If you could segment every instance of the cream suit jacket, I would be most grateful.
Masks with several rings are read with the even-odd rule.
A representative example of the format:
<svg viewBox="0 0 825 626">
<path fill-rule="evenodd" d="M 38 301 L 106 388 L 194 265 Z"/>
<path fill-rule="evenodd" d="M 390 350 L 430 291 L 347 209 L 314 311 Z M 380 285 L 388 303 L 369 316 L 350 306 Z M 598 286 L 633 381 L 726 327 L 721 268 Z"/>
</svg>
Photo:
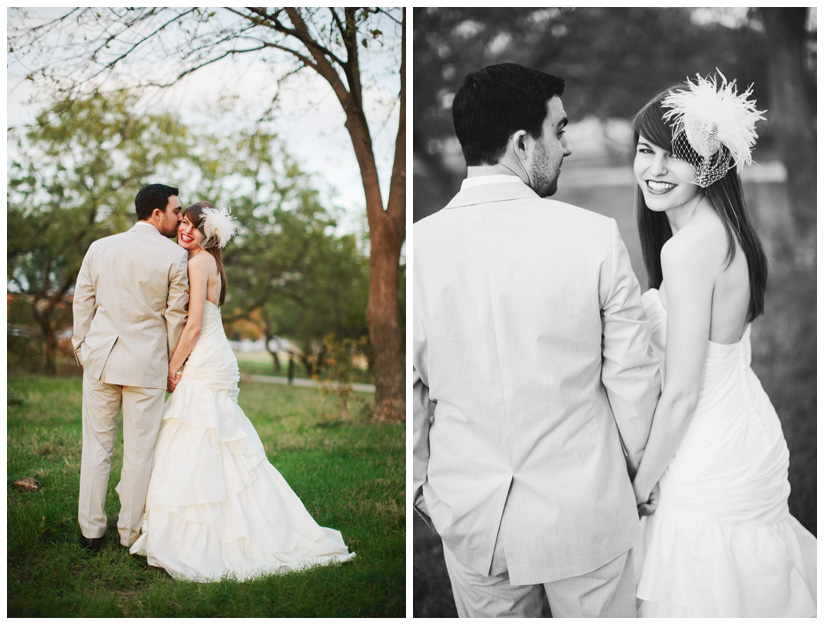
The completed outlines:
<svg viewBox="0 0 825 626">
<path fill-rule="evenodd" d="M 77 278 L 73 302 L 74 325 L 72 343 L 79 362 L 86 372 L 105 383 L 120 385 L 165 389 L 169 359 L 185 323 L 188 294 L 187 254 L 185 250 L 159 233 L 151 224 L 139 222 L 128 231 L 94 241 L 86 254 Z"/>
<path fill-rule="evenodd" d="M 640 298 L 640 290 L 614 220 L 558 201 L 542 199 L 514 176 L 511 182 L 464 188 L 444 209 L 414 225 L 413 367 L 414 371 L 414 506 L 429 517 L 444 542 L 467 566 L 482 574 L 489 573 L 497 535 L 502 543 L 512 585 L 547 583 L 591 571 L 633 547 L 640 529 L 629 473 L 635 471 L 645 447 L 660 388 L 658 368 L 650 348 L 649 329 Z"/>
</svg>

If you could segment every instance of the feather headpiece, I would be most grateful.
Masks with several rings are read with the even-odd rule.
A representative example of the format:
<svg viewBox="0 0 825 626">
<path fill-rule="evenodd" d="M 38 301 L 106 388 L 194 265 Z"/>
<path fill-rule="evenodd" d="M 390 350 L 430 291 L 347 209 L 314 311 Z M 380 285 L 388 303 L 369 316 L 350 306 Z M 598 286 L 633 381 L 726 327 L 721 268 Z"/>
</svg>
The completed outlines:
<svg viewBox="0 0 825 626">
<path fill-rule="evenodd" d="M 230 213 L 229 209 L 223 208 L 214 208 L 206 207 L 201 210 L 201 218 L 200 220 L 205 238 L 200 246 L 205 249 L 217 246 L 221 248 L 225 247 L 228 242 L 236 233 L 236 220 Z"/>
<path fill-rule="evenodd" d="M 724 75 L 717 69 L 720 79 L 718 85 L 716 76 L 706 80 L 697 74 L 696 84 L 687 79 L 686 89 L 671 92 L 662 100 L 662 107 L 669 109 L 662 118 L 671 124 L 673 152 L 676 157 L 688 162 L 694 167 L 694 179 L 689 181 L 702 187 L 707 187 L 723 177 L 732 166 L 738 168 L 751 163 L 751 152 L 757 138 L 755 127 L 757 121 L 765 119 L 755 105 L 755 100 L 748 100 L 752 93 L 752 85 L 740 94 L 736 94 L 736 80 L 728 82 Z"/>
</svg>

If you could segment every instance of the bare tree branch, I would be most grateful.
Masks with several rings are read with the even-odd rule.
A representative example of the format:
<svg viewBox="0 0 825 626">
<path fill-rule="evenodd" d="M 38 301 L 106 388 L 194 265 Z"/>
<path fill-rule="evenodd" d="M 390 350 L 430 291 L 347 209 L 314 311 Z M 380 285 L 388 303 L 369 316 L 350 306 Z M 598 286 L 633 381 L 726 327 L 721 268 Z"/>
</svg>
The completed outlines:
<svg viewBox="0 0 825 626">
<path fill-rule="evenodd" d="M 117 63 L 131 54 L 134 50 L 170 25 L 196 10 L 197 9 L 191 9 L 189 10 L 177 15 L 164 23 L 156 29 L 143 37 L 136 42 L 119 56 L 115 59 L 107 63 L 104 68 L 114 68 Z M 116 36 L 112 36 L 108 41 L 112 41 Z M 95 78 L 100 72 L 97 73 L 90 78 Z"/>
<path fill-rule="evenodd" d="M 403 27 L 405 21 L 403 17 L 401 21 L 396 18 L 384 8 L 378 7 L 377 12 L 385 16 L 389 19 L 396 23 L 396 25 Z"/>
<path fill-rule="evenodd" d="M 329 49 L 320 45 L 316 39 L 311 36 L 306 28 L 306 24 L 301 19 L 302 27 L 295 22 L 294 16 L 299 15 L 295 9 L 283 9 L 287 14 L 290 20 L 295 28 L 291 29 L 287 27 L 278 20 L 277 15 L 271 15 L 267 14 L 265 9 L 248 7 L 247 9 L 257 16 L 261 20 L 260 24 L 268 27 L 276 31 L 295 38 L 299 40 L 310 52 L 317 59 L 317 54 L 327 57 L 339 65 L 343 67 L 346 63 L 336 55 Z M 247 19 L 255 19 L 254 17 L 236 11 L 232 11 Z"/>
</svg>

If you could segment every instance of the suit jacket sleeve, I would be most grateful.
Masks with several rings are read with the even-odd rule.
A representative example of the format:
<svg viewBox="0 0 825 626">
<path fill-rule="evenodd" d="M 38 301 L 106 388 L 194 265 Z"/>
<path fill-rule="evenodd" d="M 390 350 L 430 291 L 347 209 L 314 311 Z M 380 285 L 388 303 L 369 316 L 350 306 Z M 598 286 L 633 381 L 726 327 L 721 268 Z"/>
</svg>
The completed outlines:
<svg viewBox="0 0 825 626">
<path fill-rule="evenodd" d="M 82 367 L 83 365 L 80 355 L 80 349 L 90 328 L 96 309 L 96 299 L 92 277 L 91 268 L 92 247 L 90 247 L 85 256 L 76 280 L 72 306 L 73 312 L 73 329 L 72 344 L 77 363 Z"/>
<path fill-rule="evenodd" d="M 660 392 L 660 378 L 659 367 L 651 346 L 649 324 L 642 305 L 639 285 L 631 266 L 626 248 L 621 238 L 615 221 L 611 220 L 612 252 L 605 264 L 600 289 L 602 306 L 603 352 L 602 379 L 619 431 L 626 454 L 631 477 L 635 475 L 647 441 L 654 412 Z"/>
<path fill-rule="evenodd" d="M 418 371 L 413 365 L 413 403 L 414 421 L 413 444 L 413 473 L 414 477 L 413 502 L 414 508 L 428 524 L 430 520 L 429 515 L 423 495 L 423 486 L 427 480 L 427 471 L 429 456 L 429 430 L 435 407 L 435 403 L 430 401 L 428 387 L 422 380 Z"/>
<path fill-rule="evenodd" d="M 170 274 L 170 279 L 166 310 L 164 315 L 167 327 L 168 353 L 170 359 L 186 321 L 189 296 L 189 289 L 187 259 L 186 253 L 182 250 L 183 254 L 172 268 Z"/>
<path fill-rule="evenodd" d="M 413 507 L 429 525 L 430 517 L 423 495 L 423 486 L 427 482 L 429 455 L 429 432 L 435 409 L 436 403 L 430 400 L 428 376 L 426 336 L 420 318 L 414 314 L 413 353 Z"/>
</svg>

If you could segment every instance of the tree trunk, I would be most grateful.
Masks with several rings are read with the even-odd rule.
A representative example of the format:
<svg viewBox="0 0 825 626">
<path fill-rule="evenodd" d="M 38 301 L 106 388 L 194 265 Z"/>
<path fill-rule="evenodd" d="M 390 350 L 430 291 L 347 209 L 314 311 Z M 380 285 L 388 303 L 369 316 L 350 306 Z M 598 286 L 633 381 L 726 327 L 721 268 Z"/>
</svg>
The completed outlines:
<svg viewBox="0 0 825 626">
<path fill-rule="evenodd" d="M 368 214 L 370 247 L 370 284 L 366 317 L 374 359 L 373 373 L 376 387 L 374 416 L 377 421 L 403 421 L 405 417 L 405 381 L 403 344 L 399 323 L 398 290 L 398 277 L 401 245 L 404 239 L 404 223 L 398 224 L 390 210 L 384 211 L 377 174 L 365 119 L 362 112 L 348 120 L 347 125 L 361 170 Z M 364 175 L 364 171 L 370 171 L 371 175 Z"/>
<path fill-rule="evenodd" d="M 350 137 L 361 175 L 365 196 L 370 238 L 370 286 L 366 318 L 374 356 L 375 404 L 375 421 L 404 421 L 406 413 L 404 339 L 399 326 L 398 281 L 400 253 L 405 237 L 406 142 L 405 91 L 406 13 L 403 9 L 400 78 L 400 111 L 389 197 L 386 210 L 383 203 L 369 128 L 363 107 L 358 59 L 357 30 L 342 32 L 348 53 L 345 69 L 349 91 L 320 49 L 312 45 L 307 45 L 315 62 L 313 69 L 329 82 L 346 115 L 345 127 Z M 296 36 L 306 44 L 311 39 L 303 19 L 295 8 L 285 8 L 286 12 L 296 28 Z"/>
<path fill-rule="evenodd" d="M 271 350 L 269 346 L 271 340 L 274 339 L 275 335 L 271 335 L 267 332 L 265 335 L 265 348 L 267 352 L 269 352 L 273 359 L 273 368 L 276 373 L 281 372 L 282 367 L 279 359 L 277 350 Z"/>
<path fill-rule="evenodd" d="M 376 229 L 371 227 L 371 249 L 370 260 L 371 274 L 367 319 L 373 355 L 373 371 L 376 389 L 375 398 L 375 419 L 379 421 L 403 421 L 405 417 L 405 402 L 404 339 L 399 325 L 398 280 L 400 246 L 393 237 L 381 232 L 388 227 Z"/>
<path fill-rule="evenodd" d="M 344 108 L 347 115 L 345 126 L 349 133 L 362 176 L 368 215 L 370 246 L 370 284 L 366 316 L 373 356 L 373 374 L 376 388 L 374 420 L 400 422 L 405 420 L 406 408 L 404 340 L 399 323 L 399 308 L 398 289 L 400 252 L 405 238 L 406 144 L 405 87 L 405 35 L 402 29 L 402 58 L 400 70 L 400 111 L 389 197 L 385 212 L 367 122 L 362 108 L 350 98 Z"/>
<path fill-rule="evenodd" d="M 792 248 L 798 252 L 798 259 L 807 265 L 815 264 L 816 202 L 817 172 L 816 163 L 816 127 L 812 104 L 807 96 L 805 61 L 807 40 L 805 26 L 808 9 L 804 8 L 759 8 L 764 23 L 769 53 L 767 55 L 770 97 L 770 110 L 766 115 L 777 139 L 787 174 L 787 184 L 791 205 L 790 210 L 796 239 Z"/>
<path fill-rule="evenodd" d="M 55 331 L 51 326 L 50 317 L 41 317 L 39 320 L 41 333 L 43 340 L 43 362 L 42 360 L 43 371 L 48 375 L 56 375 L 56 364 L 57 342 Z"/>
<path fill-rule="evenodd" d="M 367 314 L 367 321 L 374 355 L 375 403 L 375 420 L 403 422 L 406 417 L 405 339 L 399 323 L 399 267 L 401 248 L 405 239 L 406 217 L 406 103 L 405 75 L 406 31 L 406 10 L 404 10 L 402 24 L 402 35 L 400 77 L 400 100 L 399 123 L 396 139 L 394 161 L 386 213 L 382 210 L 379 215 L 376 207 L 367 207 L 370 230 L 371 251 L 370 256 L 371 278 Z"/>
<path fill-rule="evenodd" d="M 305 352 L 300 357 L 308 376 L 313 379 L 317 373 L 316 368 L 313 363 L 313 359 L 309 354 Z"/>
</svg>

